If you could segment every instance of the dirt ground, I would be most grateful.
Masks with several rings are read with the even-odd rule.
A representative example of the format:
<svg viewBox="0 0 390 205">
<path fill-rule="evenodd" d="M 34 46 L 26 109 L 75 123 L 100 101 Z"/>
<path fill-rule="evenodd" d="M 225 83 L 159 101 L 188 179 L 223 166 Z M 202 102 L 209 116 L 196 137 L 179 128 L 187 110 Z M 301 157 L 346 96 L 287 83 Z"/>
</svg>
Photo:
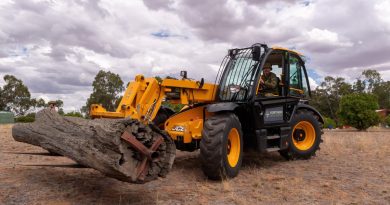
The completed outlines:
<svg viewBox="0 0 390 205">
<path fill-rule="evenodd" d="M 286 161 L 276 153 L 261 155 L 254 153 L 246 154 L 243 163 L 239 176 L 233 179 L 220 182 L 210 181 L 206 179 L 202 173 L 197 156 L 198 152 L 190 153 L 179 152 L 172 171 L 167 177 L 143 185 L 129 184 L 105 177 L 97 171 L 87 168 L 78 168 L 73 161 L 63 157 L 54 157 L 24 154 L 13 154 L 17 152 L 47 153 L 43 149 L 26 144 L 16 142 L 12 139 L 11 132 L 12 125 L 1 125 L 0 130 L 0 204 L 218 204 L 222 205 L 229 204 L 390 204 L 390 129 L 372 129 L 367 132 L 357 132 L 353 130 L 331 131 L 325 131 L 321 148 L 316 157 L 309 160 Z M 58 165 L 56 168 L 42 165 Z"/>
</svg>

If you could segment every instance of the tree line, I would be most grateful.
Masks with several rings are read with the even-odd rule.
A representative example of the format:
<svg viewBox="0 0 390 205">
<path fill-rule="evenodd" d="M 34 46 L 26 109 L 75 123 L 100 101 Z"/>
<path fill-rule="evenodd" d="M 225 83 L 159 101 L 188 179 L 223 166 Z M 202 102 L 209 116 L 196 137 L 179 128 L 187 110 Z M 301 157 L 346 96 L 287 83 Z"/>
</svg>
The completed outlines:
<svg viewBox="0 0 390 205">
<path fill-rule="evenodd" d="M 364 70 L 359 78 L 350 83 L 341 77 L 326 76 L 323 81 L 312 92 L 311 100 L 310 104 L 316 108 L 326 119 L 325 127 L 333 127 L 345 125 L 349 125 L 357 128 L 363 130 L 380 122 L 386 123 L 388 121 L 390 126 L 390 118 L 386 119 L 381 119 L 375 111 L 380 108 L 385 109 L 390 109 L 390 81 L 384 81 L 379 73 L 375 70 Z M 109 111 L 115 111 L 122 98 L 121 95 L 125 89 L 124 83 L 118 74 L 113 73 L 109 71 L 100 70 L 95 77 L 92 83 L 93 91 L 87 99 L 85 105 L 81 107 L 81 112 L 76 112 L 64 113 L 62 108 L 64 103 L 60 100 L 56 100 L 59 108 L 59 113 L 63 115 L 80 117 L 84 116 L 88 117 L 89 109 L 92 104 L 101 104 Z M 49 104 L 42 99 L 38 99 L 32 98 L 26 85 L 19 79 L 11 75 L 4 76 L 5 85 L 0 88 L 0 110 L 13 111 L 16 116 L 33 115 L 35 110 L 44 107 Z M 164 105 L 170 107 L 176 111 L 180 110 L 181 106 L 164 103 Z M 160 77 L 156 76 L 157 80 L 161 81 Z"/>
<path fill-rule="evenodd" d="M 382 118 L 374 111 L 380 109 L 390 109 L 390 81 L 384 81 L 378 71 L 369 69 L 370 70 L 364 70 L 358 78 L 353 83 L 346 82 L 344 78 L 338 77 L 326 76 L 324 79 L 316 89 L 312 91 L 311 105 L 318 109 L 322 115 L 326 117 L 328 122 L 335 127 L 337 126 L 348 125 L 358 128 L 360 130 L 364 130 L 371 126 L 376 125 L 381 122 L 386 123 L 388 120 L 390 126 L 390 118 Z"/>
<path fill-rule="evenodd" d="M 34 120 L 36 111 L 49 106 L 50 101 L 48 102 L 41 98 L 32 98 L 29 90 L 22 80 L 12 75 L 5 75 L 3 79 L 5 83 L 4 86 L 0 87 L 0 111 L 6 111 L 13 112 L 16 117 L 16 120 L 22 122 L 30 122 Z M 81 112 L 71 112 L 65 113 L 63 109 L 64 104 L 61 99 L 54 100 L 56 105 L 58 108 L 58 113 L 62 115 L 68 116 L 81 117 L 88 116 L 90 105 L 96 103 L 101 104 L 110 111 L 114 111 L 121 99 L 120 95 L 124 90 L 123 82 L 117 73 L 115 74 L 109 71 L 107 72 L 100 70 L 96 76 L 92 84 L 93 87 L 93 91 L 87 100 L 86 105 L 81 108 Z"/>
<path fill-rule="evenodd" d="M 5 75 L 3 78 L 5 85 L 2 87 L 0 87 L 0 111 L 6 111 L 13 112 L 16 117 L 16 122 L 30 122 L 34 120 L 36 111 L 43 108 L 48 106 L 50 102 L 45 102 L 45 100 L 41 98 L 32 98 L 28 88 L 21 80 L 12 75 Z M 58 112 L 63 115 L 66 115 L 63 110 L 63 101 L 59 99 L 54 101 L 59 109 Z"/>
</svg>

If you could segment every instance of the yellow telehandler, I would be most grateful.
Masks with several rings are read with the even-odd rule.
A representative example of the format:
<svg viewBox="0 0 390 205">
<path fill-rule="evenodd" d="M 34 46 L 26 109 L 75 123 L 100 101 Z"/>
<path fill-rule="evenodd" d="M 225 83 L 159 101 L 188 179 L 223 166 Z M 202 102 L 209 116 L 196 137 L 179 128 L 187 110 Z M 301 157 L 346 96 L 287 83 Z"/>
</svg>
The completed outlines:
<svg viewBox="0 0 390 205">
<path fill-rule="evenodd" d="M 280 47 L 269 47 L 264 44 L 255 44 L 249 47 L 230 49 L 227 55 L 223 60 L 217 75 L 215 84 L 205 83 L 203 79 L 197 81 L 188 78 L 186 70 L 181 72 L 182 79 L 164 79 L 160 82 L 155 78 L 146 78 L 142 75 L 137 75 L 134 81 L 129 84 L 118 107 L 115 112 L 109 112 L 99 104 L 92 104 L 89 115 L 93 118 L 129 118 L 137 120 L 145 124 L 153 123 L 161 129 L 166 131 L 175 143 L 177 149 L 185 151 L 194 151 L 200 148 L 200 156 L 202 168 L 205 175 L 211 179 L 218 179 L 237 176 L 241 166 L 244 149 L 254 149 L 260 152 L 268 152 L 277 151 L 287 159 L 307 159 L 314 155 L 319 148 L 324 120 L 319 112 L 308 104 L 310 96 L 310 87 L 304 62 L 300 53 Z M 263 94 L 261 81 L 262 69 L 265 64 L 272 65 L 272 71 L 277 77 L 277 93 L 271 96 Z M 167 107 L 162 106 L 164 102 L 186 105 L 181 111 L 176 113 Z"/>
</svg>

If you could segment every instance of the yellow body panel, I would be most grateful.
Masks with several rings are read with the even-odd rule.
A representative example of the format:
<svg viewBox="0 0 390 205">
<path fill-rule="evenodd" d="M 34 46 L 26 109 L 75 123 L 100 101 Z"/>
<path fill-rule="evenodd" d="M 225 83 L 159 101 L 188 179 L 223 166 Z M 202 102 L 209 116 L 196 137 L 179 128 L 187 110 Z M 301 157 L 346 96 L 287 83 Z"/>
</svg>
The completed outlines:
<svg viewBox="0 0 390 205">
<path fill-rule="evenodd" d="M 109 112 L 103 107 L 99 104 L 92 104 L 90 110 L 90 114 L 92 118 L 99 118 L 103 117 L 106 118 L 123 118 L 125 117 L 124 113 L 120 112 Z"/>
<path fill-rule="evenodd" d="M 145 78 L 141 75 L 137 75 L 134 82 L 129 83 L 120 103 L 115 112 L 109 112 L 104 109 L 101 105 L 94 104 L 91 106 L 90 115 L 93 118 L 97 118 L 101 117 L 108 118 L 120 118 L 129 117 L 133 119 L 137 119 L 141 121 L 147 122 L 154 118 L 158 110 L 153 108 L 160 108 L 164 95 L 164 90 L 160 86 L 158 82 L 155 78 Z"/>
<path fill-rule="evenodd" d="M 121 101 L 115 112 L 109 112 L 100 105 L 94 103 L 91 107 L 90 114 L 91 118 L 120 118 L 129 117 L 133 119 L 136 119 L 146 124 L 152 121 L 155 117 L 162 104 L 163 100 L 167 97 L 167 93 L 175 91 L 179 98 L 170 100 L 168 101 L 173 104 L 182 104 L 186 105 L 200 103 L 210 103 L 214 101 L 217 85 L 206 83 L 200 88 L 200 82 L 188 79 L 177 80 L 175 79 L 165 79 L 160 83 L 154 78 L 146 78 L 141 75 L 137 75 L 134 81 L 129 83 Z"/>
<path fill-rule="evenodd" d="M 301 53 L 287 48 L 276 46 L 272 46 L 271 48 L 275 50 L 282 50 L 290 52 L 295 54 L 299 56 L 305 56 Z"/>
<path fill-rule="evenodd" d="M 167 120 L 165 124 L 165 129 L 174 140 L 178 140 L 178 137 L 183 137 L 183 143 L 190 143 L 194 139 L 201 139 L 201 134 L 203 127 L 204 119 L 207 119 L 212 113 L 207 113 L 205 106 L 200 106 L 195 108 L 191 108 L 174 115 Z M 181 127 L 180 129 L 177 127 Z"/>
</svg>

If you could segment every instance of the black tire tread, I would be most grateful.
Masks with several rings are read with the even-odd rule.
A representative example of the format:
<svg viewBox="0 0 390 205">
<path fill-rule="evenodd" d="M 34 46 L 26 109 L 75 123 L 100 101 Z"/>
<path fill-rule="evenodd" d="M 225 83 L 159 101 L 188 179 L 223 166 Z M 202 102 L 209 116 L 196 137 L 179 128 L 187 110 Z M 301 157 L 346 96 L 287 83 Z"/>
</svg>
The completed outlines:
<svg viewBox="0 0 390 205">
<path fill-rule="evenodd" d="M 315 133 L 319 135 L 319 139 L 316 139 L 314 146 L 317 146 L 309 153 L 302 154 L 300 153 L 293 150 L 295 149 L 291 149 L 291 143 L 290 141 L 289 146 L 287 149 L 279 151 L 280 155 L 286 159 L 288 160 L 305 159 L 309 159 L 314 156 L 316 155 L 316 151 L 321 149 L 320 148 L 320 144 L 322 141 L 321 136 L 323 133 L 323 125 L 320 121 L 320 116 L 317 115 L 313 112 L 309 110 L 303 109 L 299 109 L 301 110 L 297 110 L 297 111 L 293 117 L 293 119 L 295 118 L 299 118 L 300 116 L 305 115 L 311 116 L 315 119 L 316 125 L 314 123 L 314 127 L 318 126 L 320 130 L 320 133 Z M 292 134 L 288 137 L 290 138 Z M 292 129 L 291 132 L 293 131 Z"/>
<path fill-rule="evenodd" d="M 210 118 L 205 122 L 203 131 L 202 132 L 202 139 L 200 143 L 200 159 L 202 166 L 203 171 L 207 177 L 214 180 L 218 180 L 229 177 L 235 177 L 229 175 L 226 171 L 224 165 L 224 161 L 223 149 L 226 149 L 223 145 L 224 132 L 227 127 L 227 121 L 240 122 L 238 118 L 235 114 L 231 113 L 225 113 L 221 114 L 218 114 Z M 239 128 L 241 129 L 241 125 Z"/>
</svg>

